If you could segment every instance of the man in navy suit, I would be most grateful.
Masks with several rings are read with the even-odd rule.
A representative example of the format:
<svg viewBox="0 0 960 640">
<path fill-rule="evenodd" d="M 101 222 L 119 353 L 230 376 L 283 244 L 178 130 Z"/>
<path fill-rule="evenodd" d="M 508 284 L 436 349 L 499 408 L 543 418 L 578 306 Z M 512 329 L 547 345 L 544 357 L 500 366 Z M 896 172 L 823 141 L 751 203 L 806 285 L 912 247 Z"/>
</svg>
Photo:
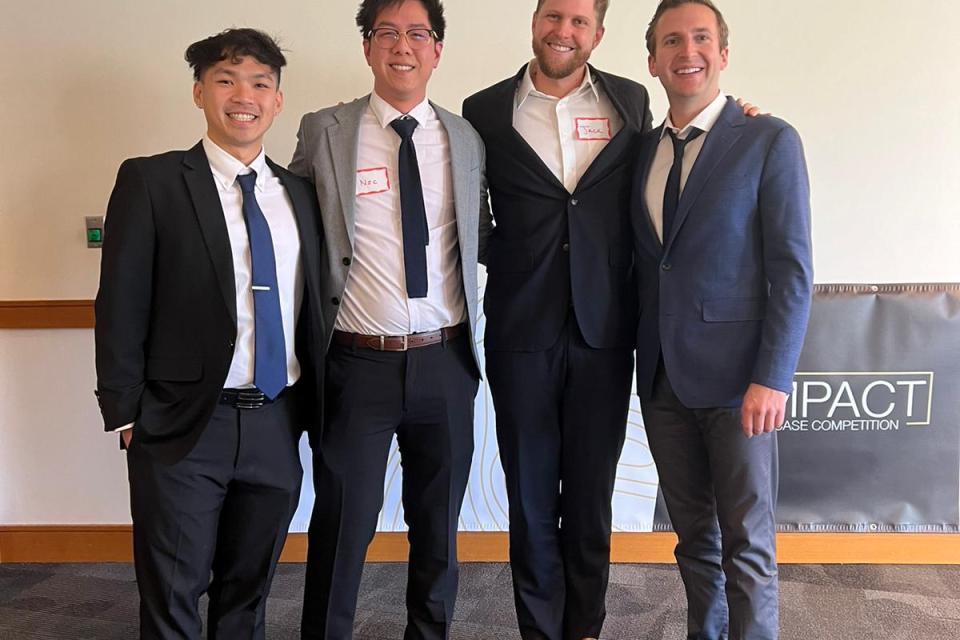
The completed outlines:
<svg viewBox="0 0 960 640">
<path fill-rule="evenodd" d="M 650 71 L 665 87 L 671 108 L 664 124 L 645 136 L 632 194 L 642 308 L 638 328 L 637 379 L 648 439 L 659 473 L 662 492 L 679 541 L 675 552 L 688 598 L 688 639 L 772 639 L 778 636 L 778 593 L 775 549 L 777 476 L 776 426 L 780 426 L 806 329 L 812 290 L 812 278 L 808 179 L 799 135 L 787 123 L 771 117 L 745 118 L 741 108 L 719 91 L 719 74 L 728 65 L 728 28 L 711 0 L 662 0 L 647 31 Z"/>
</svg>

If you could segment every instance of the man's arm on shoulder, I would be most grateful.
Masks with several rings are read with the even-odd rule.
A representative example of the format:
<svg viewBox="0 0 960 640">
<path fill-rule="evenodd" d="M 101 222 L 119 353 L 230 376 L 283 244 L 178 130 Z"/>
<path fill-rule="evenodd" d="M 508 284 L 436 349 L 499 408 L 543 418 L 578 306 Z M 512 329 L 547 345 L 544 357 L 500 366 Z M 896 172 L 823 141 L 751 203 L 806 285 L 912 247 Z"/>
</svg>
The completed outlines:
<svg viewBox="0 0 960 640">
<path fill-rule="evenodd" d="M 137 418 L 145 377 L 145 344 L 149 329 L 152 297 L 153 263 L 155 232 L 152 209 L 146 181 L 138 161 L 129 159 L 120 166 L 116 183 L 107 208 L 101 266 L 100 283 L 95 305 L 96 318 L 95 343 L 98 395 L 106 431 L 112 431 L 131 425 Z"/>
<path fill-rule="evenodd" d="M 761 180 L 758 202 L 765 276 L 770 286 L 760 347 L 754 368 L 751 389 L 745 398 L 744 407 L 752 412 L 752 432 L 757 433 L 757 423 L 761 421 L 764 431 L 772 430 L 771 419 L 782 424 L 786 394 L 791 392 L 793 379 L 805 336 L 810 309 L 813 286 L 809 180 L 800 137 L 792 127 L 783 124 L 768 148 Z M 779 408 L 771 406 L 771 398 L 775 398 Z M 746 414 L 743 427 L 747 431 L 748 421 Z"/>
</svg>

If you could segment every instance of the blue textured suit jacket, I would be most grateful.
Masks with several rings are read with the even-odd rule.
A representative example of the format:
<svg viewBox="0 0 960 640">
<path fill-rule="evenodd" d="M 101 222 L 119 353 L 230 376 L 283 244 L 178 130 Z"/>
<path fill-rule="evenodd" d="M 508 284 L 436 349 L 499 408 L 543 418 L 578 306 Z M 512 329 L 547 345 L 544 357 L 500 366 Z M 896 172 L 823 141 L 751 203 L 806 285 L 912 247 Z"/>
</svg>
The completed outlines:
<svg viewBox="0 0 960 640">
<path fill-rule="evenodd" d="M 789 393 L 807 326 L 813 284 L 810 230 L 809 185 L 800 137 L 790 125 L 773 117 L 746 118 L 733 100 L 729 99 L 716 124 L 708 134 L 683 191 L 671 233 L 662 245 L 655 233 L 644 198 L 646 181 L 663 127 L 644 135 L 633 188 L 632 218 L 637 251 L 641 308 L 637 336 L 637 377 L 640 399 L 649 399 L 660 352 L 674 392 L 688 408 L 738 407 L 750 382 Z"/>
</svg>

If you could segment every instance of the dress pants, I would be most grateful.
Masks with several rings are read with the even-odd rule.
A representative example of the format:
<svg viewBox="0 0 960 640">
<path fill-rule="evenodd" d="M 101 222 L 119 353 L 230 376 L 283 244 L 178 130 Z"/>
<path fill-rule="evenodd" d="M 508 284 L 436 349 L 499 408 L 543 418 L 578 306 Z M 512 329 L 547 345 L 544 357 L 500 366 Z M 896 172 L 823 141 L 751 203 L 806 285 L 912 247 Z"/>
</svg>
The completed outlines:
<svg viewBox="0 0 960 640">
<path fill-rule="evenodd" d="M 466 334 L 445 342 L 401 352 L 385 352 L 333 344 L 327 358 L 325 421 L 320 446 L 314 450 L 314 478 L 316 498 L 309 530 L 309 544 L 301 637 L 329 640 L 352 639 L 357 598 L 367 547 L 372 539 L 383 502 L 385 474 L 392 437 L 397 434 L 403 475 L 402 498 L 410 545 L 406 601 L 408 617 L 404 640 L 437 640 L 449 637 L 458 583 L 456 539 L 459 513 L 465 492 L 473 450 L 473 408 L 479 380 Z"/>
<path fill-rule="evenodd" d="M 746 438 L 741 429 L 740 408 L 687 409 L 676 396 L 661 363 L 655 379 L 652 400 L 641 404 L 648 441 L 659 474 L 660 486 L 670 518 L 679 540 L 675 553 L 688 601 L 688 638 L 699 640 L 775 640 L 778 636 L 778 576 L 775 545 L 776 528 L 775 513 L 778 479 L 778 461 L 776 433 Z"/>
<path fill-rule="evenodd" d="M 298 502 L 302 471 L 298 450 L 300 432 L 296 426 L 293 400 L 285 393 L 274 403 L 255 410 L 240 410 L 219 404 L 195 446 L 186 457 L 171 466 L 153 460 L 147 447 L 138 443 L 136 427 L 127 455 L 134 531 L 135 568 L 140 595 L 140 635 L 145 640 L 201 639 L 203 626 L 197 604 L 204 591 L 209 593 L 207 638 L 231 640 L 265 639 L 265 609 L 271 580 Z"/>
<path fill-rule="evenodd" d="M 631 389 L 632 349 L 593 349 L 585 343 L 572 312 L 556 344 L 544 352 L 487 351 L 486 367 L 496 412 L 498 443 L 507 486 L 510 522 L 510 556 L 519 629 L 523 640 L 579 640 L 585 637 L 598 637 L 605 617 L 605 596 L 608 583 L 613 491 L 618 463 L 624 441 Z"/>
</svg>

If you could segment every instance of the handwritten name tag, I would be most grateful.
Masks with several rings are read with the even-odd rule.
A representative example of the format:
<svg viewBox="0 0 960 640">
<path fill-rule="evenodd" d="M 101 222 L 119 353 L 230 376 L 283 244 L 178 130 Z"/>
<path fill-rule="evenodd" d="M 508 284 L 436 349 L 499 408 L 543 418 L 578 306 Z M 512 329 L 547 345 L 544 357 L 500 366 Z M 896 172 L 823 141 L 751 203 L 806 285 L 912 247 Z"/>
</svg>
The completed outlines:
<svg viewBox="0 0 960 640">
<path fill-rule="evenodd" d="M 576 127 L 576 139 L 583 141 L 605 140 L 609 141 L 611 137 L 610 119 L 606 118 L 576 118 L 575 123 Z"/>
<path fill-rule="evenodd" d="M 356 193 L 357 197 L 366 196 L 389 192 L 391 188 L 388 171 L 386 167 L 377 167 L 357 170 L 356 189 Z"/>
</svg>

